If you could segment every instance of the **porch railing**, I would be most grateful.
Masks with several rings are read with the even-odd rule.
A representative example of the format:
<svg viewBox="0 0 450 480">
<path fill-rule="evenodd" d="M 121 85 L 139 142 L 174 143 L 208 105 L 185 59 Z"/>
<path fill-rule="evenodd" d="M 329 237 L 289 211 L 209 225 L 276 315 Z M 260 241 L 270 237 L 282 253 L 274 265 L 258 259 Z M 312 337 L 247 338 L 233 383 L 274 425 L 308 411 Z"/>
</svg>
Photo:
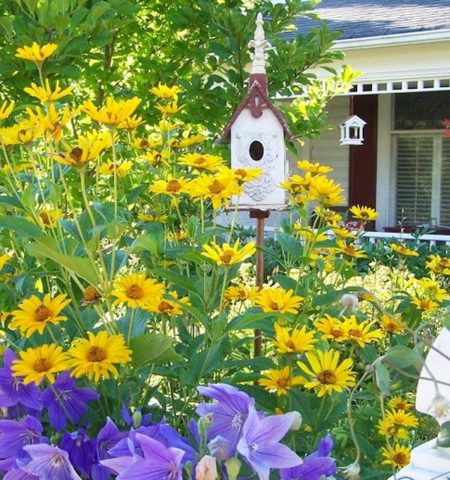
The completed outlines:
<svg viewBox="0 0 450 480">
<path fill-rule="evenodd" d="M 377 240 L 384 241 L 394 240 L 397 241 L 407 241 L 416 240 L 421 243 L 428 243 L 430 247 L 435 246 L 437 243 L 443 245 L 450 246 L 450 235 L 430 234 L 425 234 L 418 237 L 408 233 L 379 232 L 373 231 L 367 231 L 362 234 L 361 237 L 366 239 L 371 243 L 376 243 Z M 282 231 L 280 227 L 266 226 L 265 231 L 276 239 L 279 232 Z M 335 235 L 330 230 L 329 234 L 332 239 Z"/>
</svg>

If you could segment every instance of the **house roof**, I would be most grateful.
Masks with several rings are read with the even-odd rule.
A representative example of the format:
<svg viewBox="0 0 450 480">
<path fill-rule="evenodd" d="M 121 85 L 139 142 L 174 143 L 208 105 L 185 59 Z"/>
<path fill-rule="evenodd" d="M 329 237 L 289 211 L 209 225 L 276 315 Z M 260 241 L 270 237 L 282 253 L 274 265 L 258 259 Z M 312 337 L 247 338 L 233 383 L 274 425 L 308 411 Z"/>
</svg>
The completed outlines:
<svg viewBox="0 0 450 480">
<path fill-rule="evenodd" d="M 339 40 L 373 37 L 381 37 L 390 35 L 450 29 L 450 0 L 322 0 L 314 10 L 329 26 L 334 31 L 341 30 L 343 33 Z M 306 33 L 310 28 L 320 25 L 315 20 L 303 17 L 298 19 L 295 23 L 299 33 Z M 296 31 L 284 33 L 287 39 L 294 38 Z"/>
</svg>

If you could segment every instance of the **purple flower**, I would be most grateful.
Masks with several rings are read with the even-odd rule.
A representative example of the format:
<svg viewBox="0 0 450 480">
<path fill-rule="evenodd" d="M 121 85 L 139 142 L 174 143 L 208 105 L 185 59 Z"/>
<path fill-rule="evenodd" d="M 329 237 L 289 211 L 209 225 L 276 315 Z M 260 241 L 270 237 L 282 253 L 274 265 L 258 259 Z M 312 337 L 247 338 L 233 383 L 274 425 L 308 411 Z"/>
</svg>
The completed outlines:
<svg viewBox="0 0 450 480">
<path fill-rule="evenodd" d="M 286 446 L 278 442 L 285 436 L 292 425 L 294 418 L 293 414 L 276 415 L 260 418 L 253 405 L 249 410 L 249 414 L 242 430 L 242 438 L 238 441 L 237 450 L 246 460 L 250 464 L 261 480 L 268 480 L 271 468 L 290 468 L 301 464 L 302 460 L 291 450 Z"/>
<path fill-rule="evenodd" d="M 70 376 L 68 372 L 63 372 L 57 378 L 54 384 L 43 392 L 41 398 L 44 405 L 48 408 L 49 418 L 53 427 L 58 430 L 64 430 L 68 419 L 72 424 L 77 422 L 87 413 L 87 402 L 95 400 L 99 398 L 99 394 L 88 388 L 77 388 L 75 379 Z"/>
<path fill-rule="evenodd" d="M 27 464 L 21 467 L 24 472 L 38 476 L 39 480 L 81 480 L 81 477 L 77 474 L 69 460 L 69 454 L 57 447 L 46 444 L 37 444 L 35 445 L 29 445 L 24 448 L 31 458 Z"/>
<path fill-rule="evenodd" d="M 229 442 L 229 451 L 231 456 L 235 454 L 237 444 L 241 435 L 243 425 L 247 418 L 249 412 L 249 408 L 254 405 L 254 400 L 245 393 L 232 386 L 224 384 L 209 384 L 208 387 L 198 387 L 197 390 L 201 395 L 217 400 L 213 403 L 202 403 L 197 406 L 197 413 L 202 416 L 207 415 L 212 415 L 212 423 L 208 432 L 208 438 L 212 441 L 215 437 L 220 436 Z"/>
<path fill-rule="evenodd" d="M 142 450 L 144 457 L 142 458 L 137 456 L 131 457 L 122 457 L 114 459 L 104 460 L 101 463 L 118 473 L 117 480 L 182 480 L 182 471 L 181 462 L 185 452 L 179 449 L 171 447 L 167 447 L 160 442 L 141 434 L 137 433 L 136 436 Z"/>
<path fill-rule="evenodd" d="M 64 450 L 68 452 L 71 463 L 77 467 L 81 473 L 87 476 L 89 473 L 94 462 L 95 454 L 95 441 L 89 438 L 85 433 L 84 429 L 80 429 L 79 431 L 71 433 L 64 433 L 60 446 Z"/>
<path fill-rule="evenodd" d="M 103 460 L 112 457 L 108 452 L 113 447 L 123 438 L 126 436 L 126 433 L 120 431 L 112 420 L 108 417 L 105 426 L 98 432 L 95 452 L 96 454 L 96 462 L 93 466 L 91 472 L 92 480 L 107 480 L 110 476 L 110 470 L 101 464 L 101 460 Z"/>
<path fill-rule="evenodd" d="M 13 361 L 18 358 L 8 347 L 5 351 L 3 356 L 4 364 L 3 368 L 0 368 L 0 407 L 12 407 L 19 404 L 33 410 L 40 411 L 42 407 L 40 400 L 40 389 L 33 383 L 26 385 L 23 384 L 23 379 L 15 377 L 12 374 L 11 368 Z"/>
<path fill-rule="evenodd" d="M 0 458 L 5 459 L 12 457 L 19 457 L 23 455 L 23 447 L 27 445 L 41 442 L 42 426 L 40 422 L 35 417 L 27 416 L 22 421 L 8 420 L 0 420 Z"/>
<path fill-rule="evenodd" d="M 336 461 L 328 456 L 330 454 L 333 447 L 333 442 L 331 436 L 328 434 L 320 443 L 317 451 L 306 457 L 301 465 L 291 468 L 280 470 L 280 476 L 281 480 L 319 480 L 325 476 L 326 477 L 336 474 Z"/>
</svg>

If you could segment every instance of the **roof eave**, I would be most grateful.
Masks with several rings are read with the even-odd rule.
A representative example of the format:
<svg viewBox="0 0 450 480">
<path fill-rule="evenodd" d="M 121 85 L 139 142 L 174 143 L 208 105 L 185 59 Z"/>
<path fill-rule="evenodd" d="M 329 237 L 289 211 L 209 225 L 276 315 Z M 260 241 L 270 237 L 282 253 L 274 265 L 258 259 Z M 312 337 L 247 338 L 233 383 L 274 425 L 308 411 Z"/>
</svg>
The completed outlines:
<svg viewBox="0 0 450 480">
<path fill-rule="evenodd" d="M 422 44 L 450 40 L 450 29 L 443 29 L 439 30 L 431 30 L 388 35 L 346 39 L 336 41 L 332 48 L 339 50 L 367 49 L 371 48 L 390 47 L 400 45 Z"/>
</svg>

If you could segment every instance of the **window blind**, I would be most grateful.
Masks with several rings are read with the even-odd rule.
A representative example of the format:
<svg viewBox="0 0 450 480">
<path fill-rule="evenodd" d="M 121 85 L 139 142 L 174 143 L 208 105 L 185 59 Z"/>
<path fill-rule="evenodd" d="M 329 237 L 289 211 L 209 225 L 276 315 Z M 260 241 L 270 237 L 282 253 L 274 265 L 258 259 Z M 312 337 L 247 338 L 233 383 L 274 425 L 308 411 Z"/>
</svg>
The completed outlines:
<svg viewBox="0 0 450 480">
<path fill-rule="evenodd" d="M 406 224 L 410 224 L 431 223 L 432 187 L 433 165 L 433 137 L 429 136 L 399 135 L 397 138 L 397 176 L 396 201 L 397 221 Z"/>
<path fill-rule="evenodd" d="M 450 226 L 450 138 L 446 137 L 442 141 L 442 159 L 441 182 L 441 193 L 440 216 L 440 225 Z"/>
</svg>

